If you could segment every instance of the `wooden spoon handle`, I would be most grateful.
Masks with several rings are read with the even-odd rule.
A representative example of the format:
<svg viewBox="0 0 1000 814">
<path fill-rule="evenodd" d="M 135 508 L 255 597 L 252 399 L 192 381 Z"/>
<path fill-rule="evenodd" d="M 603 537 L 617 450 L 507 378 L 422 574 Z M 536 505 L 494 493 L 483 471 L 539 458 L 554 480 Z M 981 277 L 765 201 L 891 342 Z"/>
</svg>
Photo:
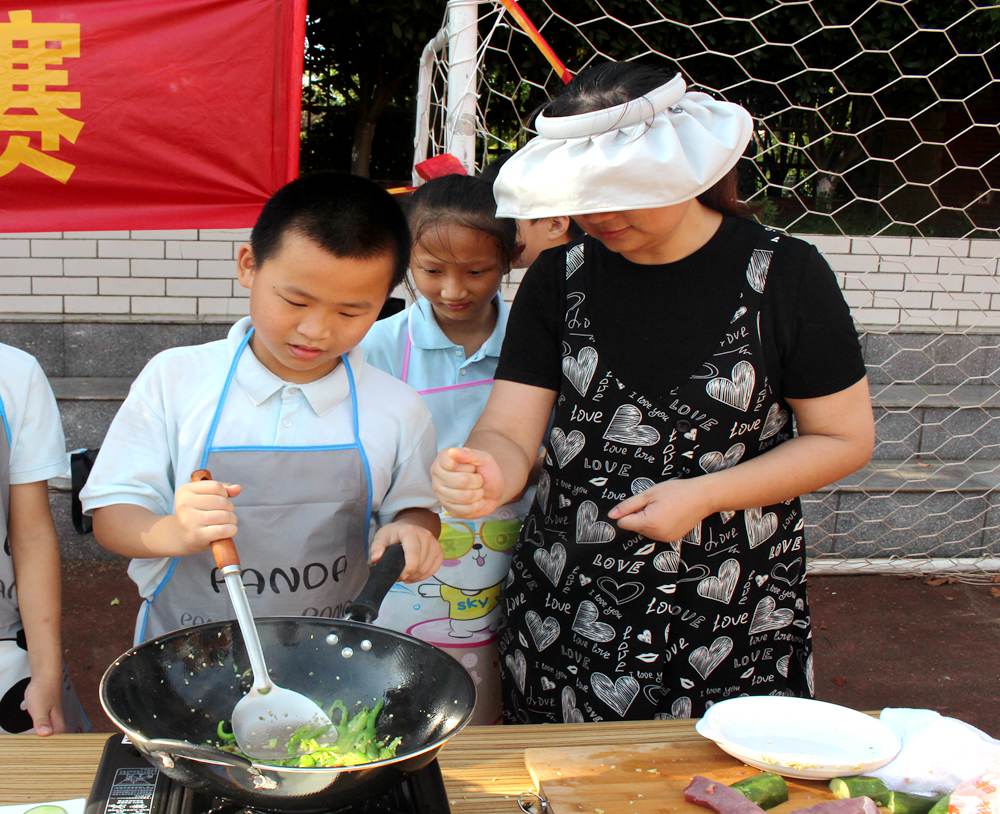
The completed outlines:
<svg viewBox="0 0 1000 814">
<path fill-rule="evenodd" d="M 211 542 L 210 546 L 216 565 L 219 569 L 229 566 L 240 566 L 239 555 L 234 541 L 231 537 Z M 213 479 L 210 471 L 206 469 L 198 469 L 192 473 L 191 481 L 195 482 Z"/>
</svg>

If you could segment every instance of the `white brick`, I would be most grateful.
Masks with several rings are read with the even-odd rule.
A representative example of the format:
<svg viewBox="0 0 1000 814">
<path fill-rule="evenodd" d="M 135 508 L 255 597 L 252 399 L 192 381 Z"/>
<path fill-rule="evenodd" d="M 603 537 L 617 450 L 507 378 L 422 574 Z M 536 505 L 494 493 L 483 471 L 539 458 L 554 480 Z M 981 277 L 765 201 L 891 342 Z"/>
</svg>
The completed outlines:
<svg viewBox="0 0 1000 814">
<path fill-rule="evenodd" d="M 56 239 L 62 237 L 62 232 L 12 232 L 8 233 L 0 233 L 0 238 L 25 238 L 29 239 L 34 238 L 45 238 Z"/>
<path fill-rule="evenodd" d="M 243 229 L 201 229 L 199 233 L 202 240 L 218 240 L 244 242 L 248 242 L 250 239 L 251 228 L 245 228 Z"/>
<path fill-rule="evenodd" d="M 969 311 L 961 311 L 958 315 L 958 325 L 964 327 L 1000 327 L 1000 311 L 994 310 L 989 312 Z"/>
<path fill-rule="evenodd" d="M 223 278 L 232 279 L 236 274 L 237 270 L 236 263 L 231 259 L 224 260 L 198 260 L 198 276 L 202 278 Z"/>
<path fill-rule="evenodd" d="M 64 274 L 68 277 L 128 277 L 128 260 L 105 260 L 101 259 L 93 260 L 76 260 L 68 257 L 63 263 Z"/>
<path fill-rule="evenodd" d="M 198 240 L 198 229 L 180 229 L 178 230 L 133 230 L 130 238 L 144 240 Z"/>
<path fill-rule="evenodd" d="M 0 296 L 0 313 L 62 313 L 63 307 L 62 297 L 56 296 Z"/>
<path fill-rule="evenodd" d="M 224 298 L 199 298 L 198 303 L 198 314 L 241 316 L 245 315 L 249 313 L 248 301 L 244 299 Z"/>
<path fill-rule="evenodd" d="M 198 279 L 194 280 L 178 280 L 168 279 L 167 284 L 167 295 L 181 297 L 228 297 L 231 293 L 231 284 L 229 280 Z"/>
<path fill-rule="evenodd" d="M 891 255 L 880 255 L 878 267 L 880 272 L 932 274 L 938 272 L 938 257 L 918 257 Z"/>
<path fill-rule="evenodd" d="M 961 291 L 963 283 L 967 278 L 955 275 L 925 274 L 907 274 L 905 278 L 905 289 L 909 291 Z"/>
<path fill-rule="evenodd" d="M 991 297 L 991 310 L 1000 311 L 1000 294 L 993 294 Z"/>
<path fill-rule="evenodd" d="M 100 284 L 100 294 L 105 295 L 136 296 L 163 296 L 165 291 L 165 284 L 162 278 L 114 278 L 110 279 L 101 279 Z"/>
<path fill-rule="evenodd" d="M 1000 293 L 1000 277 L 996 276 L 974 275 L 969 275 L 964 278 L 964 291 L 969 292 L 987 292 L 995 294 Z M 997 307 L 995 303 L 993 307 Z"/>
<path fill-rule="evenodd" d="M 168 297 L 131 297 L 132 313 L 141 314 L 196 314 L 197 302 L 195 298 Z"/>
<path fill-rule="evenodd" d="M 902 290 L 904 286 L 904 274 L 881 273 L 871 272 L 867 273 L 845 273 L 844 278 L 844 288 L 849 289 L 860 289 L 872 291 L 879 290 Z"/>
<path fill-rule="evenodd" d="M 125 297 L 91 296 L 66 296 L 65 301 L 65 307 L 66 313 L 103 314 L 123 314 L 129 312 L 129 299 Z"/>
<path fill-rule="evenodd" d="M 66 276 L 117 277 L 129 277 L 129 260 L 125 259 L 65 259 L 64 264 L 64 272 Z"/>
<path fill-rule="evenodd" d="M 852 315 L 855 321 L 862 326 L 873 325 L 888 325 L 892 326 L 897 324 L 899 320 L 899 313 L 898 309 L 894 309 L 858 308 L 859 309 L 852 309 Z"/>
<path fill-rule="evenodd" d="M 232 280 L 232 296 L 239 298 L 249 298 L 250 294 L 249 289 L 243 287 L 238 280 Z"/>
<path fill-rule="evenodd" d="M 944 274 L 971 275 L 994 275 L 997 270 L 997 260 L 993 258 L 964 258 L 942 257 L 939 262 L 939 273 Z"/>
<path fill-rule="evenodd" d="M 874 307 L 892 308 L 896 307 L 913 309 L 930 308 L 932 304 L 932 294 L 928 292 L 910 292 L 886 293 L 876 292 L 874 296 Z"/>
<path fill-rule="evenodd" d="M 955 293 L 933 293 L 933 308 L 951 308 L 961 310 L 990 310 L 990 295 L 985 293 L 976 293 L 959 292 Z"/>
<path fill-rule="evenodd" d="M 30 245 L 28 239 L 0 239 L 0 257 L 30 257 L 29 249 Z"/>
<path fill-rule="evenodd" d="M 69 240 L 31 239 L 31 257 L 97 257 L 97 240 Z"/>
<path fill-rule="evenodd" d="M 851 243 L 851 254 L 904 255 L 910 255 L 910 238 L 902 237 L 864 237 L 862 238 L 852 238 Z"/>
<path fill-rule="evenodd" d="M 970 256 L 975 257 L 991 257 L 995 258 L 1000 257 L 1000 240 L 971 240 Z"/>
<path fill-rule="evenodd" d="M 233 247 L 230 242 L 216 241 L 166 241 L 166 258 L 193 259 L 226 259 L 232 257 Z"/>
<path fill-rule="evenodd" d="M 969 239 L 955 239 L 933 238 L 929 239 L 917 238 L 912 238 L 910 253 L 916 256 L 967 257 L 969 252 Z"/>
<path fill-rule="evenodd" d="M 31 294 L 31 278 L 0 277 L 0 295 Z"/>
<path fill-rule="evenodd" d="M 162 258 L 164 254 L 164 242 L 154 240 L 130 240 L 100 240 L 99 245 L 99 253 L 100 257 L 123 258 Z"/>
<path fill-rule="evenodd" d="M 878 262 L 877 257 L 870 255 L 839 255 L 836 254 L 827 256 L 827 260 L 834 271 L 856 272 L 873 272 L 877 269 Z"/>
<path fill-rule="evenodd" d="M 195 277 L 197 272 L 197 263 L 192 260 L 156 260 L 134 259 L 131 263 L 131 273 L 133 277 L 172 277 L 176 278 L 183 277 Z"/>
<path fill-rule="evenodd" d="M 129 231 L 82 231 L 64 232 L 62 236 L 66 238 L 99 239 L 128 239 L 130 235 Z"/>
<path fill-rule="evenodd" d="M 97 278 L 75 277 L 40 277 L 32 281 L 32 293 L 37 294 L 66 295 L 92 295 L 97 294 Z"/>
<path fill-rule="evenodd" d="M 925 326 L 954 327 L 957 323 L 957 316 L 960 312 L 953 310 L 921 309 L 910 309 L 902 311 L 900 322 L 900 326 Z"/>
<path fill-rule="evenodd" d="M 61 276 L 63 272 L 63 260 L 59 258 L 42 259 L 38 258 L 15 258 L 0 260 L 0 276 Z"/>
<path fill-rule="evenodd" d="M 859 290 L 844 290 L 844 296 L 845 300 L 852 309 L 857 308 L 867 308 L 873 306 L 873 294 L 871 291 Z"/>
<path fill-rule="evenodd" d="M 796 236 L 812 244 L 823 254 L 849 254 L 851 250 L 851 242 L 850 238 L 845 236 L 827 235 L 797 234 Z"/>
</svg>

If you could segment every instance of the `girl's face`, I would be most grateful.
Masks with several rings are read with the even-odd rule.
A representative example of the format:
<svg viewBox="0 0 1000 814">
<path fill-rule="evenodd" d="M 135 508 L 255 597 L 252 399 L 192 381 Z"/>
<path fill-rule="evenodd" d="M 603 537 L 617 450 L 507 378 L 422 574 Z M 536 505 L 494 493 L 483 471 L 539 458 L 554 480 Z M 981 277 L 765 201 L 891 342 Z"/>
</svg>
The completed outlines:
<svg viewBox="0 0 1000 814">
<path fill-rule="evenodd" d="M 376 319 L 387 297 L 393 274 L 394 259 L 391 252 L 364 259 L 336 256 L 305 236 L 289 230 L 282 236 L 278 251 L 258 265 L 248 244 L 241 247 L 238 259 L 238 278 L 241 285 L 250 290 L 250 314 L 255 330 L 250 347 L 263 365 L 285 381 L 300 383 L 312 382 L 330 373 L 339 363 L 340 357 L 358 344 Z"/>
<path fill-rule="evenodd" d="M 498 290 L 503 271 L 499 250 L 495 240 L 488 233 L 456 224 L 442 224 L 426 228 L 411 252 L 411 271 L 416 288 L 431 304 L 439 322 L 444 329 L 450 324 L 468 326 L 487 323 L 493 319 L 492 301 Z"/>
<path fill-rule="evenodd" d="M 692 212 L 692 201 L 661 207 L 582 215 L 572 217 L 584 231 L 604 244 L 610 251 L 620 254 L 633 262 L 644 264 L 668 262 L 661 258 L 665 247 L 675 241 L 685 220 Z"/>
</svg>

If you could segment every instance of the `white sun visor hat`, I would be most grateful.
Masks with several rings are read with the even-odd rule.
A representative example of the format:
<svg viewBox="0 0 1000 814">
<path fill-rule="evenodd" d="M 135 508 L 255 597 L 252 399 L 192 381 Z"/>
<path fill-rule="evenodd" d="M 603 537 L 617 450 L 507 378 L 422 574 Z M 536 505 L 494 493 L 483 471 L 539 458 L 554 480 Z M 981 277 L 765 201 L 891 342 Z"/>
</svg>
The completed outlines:
<svg viewBox="0 0 1000 814">
<path fill-rule="evenodd" d="M 583 114 L 552 118 L 540 113 L 536 121 L 538 135 L 502 165 L 494 185 L 498 217 L 524 219 L 661 207 L 690 200 L 713 186 L 737 163 L 752 135 L 752 118 L 745 109 L 734 103 L 717 100 L 702 92 L 686 92 L 686 84 L 679 73 L 670 81 L 639 98 L 620 105 Z"/>
</svg>

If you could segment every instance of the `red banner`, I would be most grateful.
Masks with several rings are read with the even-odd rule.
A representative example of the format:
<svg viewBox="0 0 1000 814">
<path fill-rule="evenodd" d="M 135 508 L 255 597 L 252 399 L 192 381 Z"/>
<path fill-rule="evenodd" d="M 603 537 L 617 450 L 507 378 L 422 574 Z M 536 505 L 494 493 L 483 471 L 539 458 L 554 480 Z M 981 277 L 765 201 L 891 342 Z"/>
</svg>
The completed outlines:
<svg viewBox="0 0 1000 814">
<path fill-rule="evenodd" d="M 0 232 L 245 227 L 251 225 L 268 195 L 298 173 L 302 73 L 306 0 L 15 0 L 0 7 Z"/>
</svg>

